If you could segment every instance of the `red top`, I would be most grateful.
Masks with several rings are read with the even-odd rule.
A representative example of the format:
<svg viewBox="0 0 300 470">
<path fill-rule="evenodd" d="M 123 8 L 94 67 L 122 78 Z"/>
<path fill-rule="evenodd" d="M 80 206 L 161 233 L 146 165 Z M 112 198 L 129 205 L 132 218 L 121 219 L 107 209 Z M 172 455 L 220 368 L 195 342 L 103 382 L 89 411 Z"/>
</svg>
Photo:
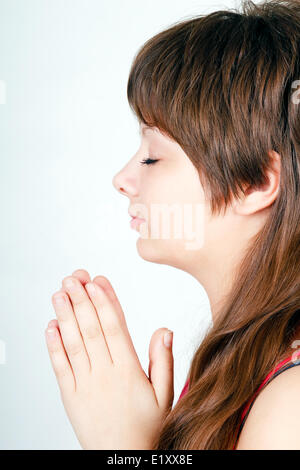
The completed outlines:
<svg viewBox="0 0 300 470">
<path fill-rule="evenodd" d="M 273 379 L 282 372 L 290 368 L 295 366 L 300 365 L 300 359 L 296 360 L 296 359 L 300 354 L 300 350 L 296 350 L 293 354 L 278 363 L 266 377 L 253 395 L 248 401 L 245 406 L 242 413 L 237 437 L 236 442 L 233 448 L 235 450 L 239 436 L 246 419 L 257 396 L 260 391 Z M 185 384 L 179 397 L 178 401 L 188 392 L 189 378 Z"/>
<path fill-rule="evenodd" d="M 190 379 L 188 379 L 185 384 L 179 397 L 178 402 L 180 398 L 186 394 L 188 390 L 189 380 Z"/>
</svg>

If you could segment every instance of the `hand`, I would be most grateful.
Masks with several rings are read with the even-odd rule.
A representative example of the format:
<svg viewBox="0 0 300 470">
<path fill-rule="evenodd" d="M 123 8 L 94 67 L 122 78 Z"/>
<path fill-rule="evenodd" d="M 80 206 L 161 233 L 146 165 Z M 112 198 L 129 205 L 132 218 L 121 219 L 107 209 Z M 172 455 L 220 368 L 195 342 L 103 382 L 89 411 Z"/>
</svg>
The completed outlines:
<svg viewBox="0 0 300 470">
<path fill-rule="evenodd" d="M 84 270 L 78 270 L 62 280 L 62 289 L 51 296 L 57 319 L 50 321 L 46 333 L 46 341 L 51 361 L 57 380 L 65 409 L 82 448 L 115 450 L 128 449 L 152 449 L 161 428 L 163 421 L 172 408 L 174 396 L 173 377 L 173 361 L 172 346 L 166 347 L 162 340 L 168 328 L 161 328 L 155 331 L 150 340 L 148 378 L 141 365 L 135 350 L 127 327 L 123 310 L 109 281 L 103 276 L 96 276 L 91 283 L 89 274 Z M 73 280 L 73 287 L 68 284 L 68 280 Z"/>
</svg>

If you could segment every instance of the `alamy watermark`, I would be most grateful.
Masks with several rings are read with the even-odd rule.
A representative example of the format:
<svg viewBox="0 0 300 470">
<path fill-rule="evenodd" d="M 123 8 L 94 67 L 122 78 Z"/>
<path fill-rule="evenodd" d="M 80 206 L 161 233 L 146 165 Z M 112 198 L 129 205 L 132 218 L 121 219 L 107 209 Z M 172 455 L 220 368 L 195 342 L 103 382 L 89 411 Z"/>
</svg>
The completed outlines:
<svg viewBox="0 0 300 470">
<path fill-rule="evenodd" d="M 292 359 L 291 359 L 294 364 L 299 364 L 300 362 L 300 351 L 299 349 L 292 354 Z M 294 349 L 300 346 L 300 340 L 294 340 L 291 346 Z"/>
<path fill-rule="evenodd" d="M 202 203 L 194 203 L 188 204 L 174 203 L 170 204 L 164 203 L 152 203 L 149 207 L 139 203 L 132 205 L 132 209 L 136 215 L 144 220 L 138 228 L 142 239 L 184 240 L 185 249 L 190 250 L 196 250 L 202 247 L 204 242 L 204 213 L 205 205 Z"/>
<path fill-rule="evenodd" d="M 143 239 L 183 240 L 183 248 L 187 250 L 196 250 L 203 247 L 204 242 L 204 233 L 205 223 L 204 219 L 205 211 L 205 207 L 204 203 L 175 203 L 171 204 L 163 203 L 150 204 L 132 203 L 129 208 L 130 214 L 135 217 L 143 219 L 135 228 Z M 132 231 L 119 224 L 126 214 L 124 209 L 117 204 L 107 201 L 103 201 L 97 204 L 97 208 L 99 224 L 99 238 L 102 240 L 132 240 Z"/>
<path fill-rule="evenodd" d="M 296 91 L 292 93 L 292 102 L 295 104 L 299 104 L 300 102 L 300 80 L 295 80 L 294 82 L 293 80 L 292 87 L 293 89 L 299 87 Z"/>
</svg>

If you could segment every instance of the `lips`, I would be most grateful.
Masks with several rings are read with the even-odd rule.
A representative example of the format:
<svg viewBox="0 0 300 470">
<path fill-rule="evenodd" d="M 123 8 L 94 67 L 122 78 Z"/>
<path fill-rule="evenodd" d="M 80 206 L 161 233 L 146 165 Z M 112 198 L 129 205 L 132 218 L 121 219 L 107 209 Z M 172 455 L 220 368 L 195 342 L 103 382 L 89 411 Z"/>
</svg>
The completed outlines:
<svg viewBox="0 0 300 470">
<path fill-rule="evenodd" d="M 128 210 L 128 214 L 133 218 L 139 217 L 135 214 L 133 213 L 132 213 L 129 211 Z"/>
<path fill-rule="evenodd" d="M 130 210 L 129 208 L 128 213 L 132 218 L 137 218 L 141 219 L 145 221 L 145 219 L 143 219 L 143 218 L 138 215 L 140 214 L 135 214 L 130 211 Z"/>
<path fill-rule="evenodd" d="M 131 219 L 130 224 L 131 228 L 136 229 L 138 228 L 141 223 L 145 222 L 145 219 L 144 219 L 137 217 L 132 217 L 132 221 Z"/>
</svg>

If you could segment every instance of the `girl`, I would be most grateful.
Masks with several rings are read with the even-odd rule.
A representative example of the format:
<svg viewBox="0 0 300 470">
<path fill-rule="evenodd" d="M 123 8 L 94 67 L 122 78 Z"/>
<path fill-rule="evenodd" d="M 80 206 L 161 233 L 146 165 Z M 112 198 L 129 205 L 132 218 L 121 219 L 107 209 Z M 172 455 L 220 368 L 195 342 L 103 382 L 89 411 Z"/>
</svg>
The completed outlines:
<svg viewBox="0 0 300 470">
<path fill-rule="evenodd" d="M 223 10 L 178 22 L 147 41 L 135 56 L 129 76 L 127 92 L 130 105 L 138 119 L 141 132 L 141 144 L 137 152 L 113 180 L 115 188 L 129 199 L 129 213 L 134 217 L 132 226 L 141 232 L 136 248 L 143 259 L 176 267 L 193 275 L 205 289 L 210 301 L 213 322 L 192 359 L 185 386 L 178 401 L 173 407 L 173 361 L 170 341 L 162 342 L 167 329 L 157 329 L 151 340 L 149 352 L 149 378 L 142 370 L 127 329 L 123 312 L 109 281 L 98 275 L 92 282 L 87 272 L 80 269 L 64 280 L 62 290 L 53 297 L 62 297 L 62 303 L 54 303 L 57 319 L 50 322 L 47 334 L 47 344 L 66 410 L 83 448 L 123 449 L 300 449 L 298 426 L 300 411 L 296 405 L 300 395 L 300 349 L 300 176 L 300 59 L 300 1 L 271 0 L 257 4 L 243 0 L 241 10 Z M 187 244 L 188 236 L 158 238 L 152 235 L 157 226 L 153 211 L 175 204 L 176 208 L 200 208 L 201 221 L 197 220 L 197 244 Z"/>
</svg>

